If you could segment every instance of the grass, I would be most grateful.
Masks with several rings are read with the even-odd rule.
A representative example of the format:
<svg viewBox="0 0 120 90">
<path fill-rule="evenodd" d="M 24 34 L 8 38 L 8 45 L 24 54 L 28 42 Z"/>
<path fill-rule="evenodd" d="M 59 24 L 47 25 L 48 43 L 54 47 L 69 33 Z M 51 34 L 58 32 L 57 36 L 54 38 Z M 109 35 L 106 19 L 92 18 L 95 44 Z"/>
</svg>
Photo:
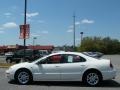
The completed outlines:
<svg viewBox="0 0 120 90">
<path fill-rule="evenodd" d="M 8 68 L 13 65 L 15 64 L 11 63 L 13 64 L 5 63 L 0 63 L 0 68 Z"/>
</svg>

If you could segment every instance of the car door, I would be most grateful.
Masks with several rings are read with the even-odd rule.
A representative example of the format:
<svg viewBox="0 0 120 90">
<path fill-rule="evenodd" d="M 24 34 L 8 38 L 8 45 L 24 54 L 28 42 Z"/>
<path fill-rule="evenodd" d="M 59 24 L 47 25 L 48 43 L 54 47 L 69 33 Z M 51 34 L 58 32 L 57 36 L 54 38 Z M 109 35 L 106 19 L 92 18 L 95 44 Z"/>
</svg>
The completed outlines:
<svg viewBox="0 0 120 90">
<path fill-rule="evenodd" d="M 63 61 L 60 68 L 61 74 L 61 80 L 66 81 L 80 81 L 81 76 L 82 72 L 86 67 L 85 62 L 86 60 L 83 58 L 77 55 L 65 54 L 63 56 L 64 61 L 63 59 Z"/>
<path fill-rule="evenodd" d="M 59 81 L 60 79 L 60 68 L 59 70 L 60 64 L 60 56 L 58 55 L 54 55 L 49 57 L 48 57 L 44 60 L 42 61 L 44 62 L 40 62 L 42 63 L 38 65 L 39 67 L 39 72 L 38 79 L 44 81 Z"/>
</svg>

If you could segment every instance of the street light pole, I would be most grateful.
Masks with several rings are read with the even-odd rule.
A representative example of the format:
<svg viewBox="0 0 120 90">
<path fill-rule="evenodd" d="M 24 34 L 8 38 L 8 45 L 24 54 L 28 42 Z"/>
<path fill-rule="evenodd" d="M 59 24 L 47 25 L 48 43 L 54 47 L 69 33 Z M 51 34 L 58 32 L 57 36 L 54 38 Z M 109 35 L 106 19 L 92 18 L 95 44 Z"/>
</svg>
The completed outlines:
<svg viewBox="0 0 120 90">
<path fill-rule="evenodd" d="M 26 29 L 24 29 L 24 62 L 25 60 L 26 52 L 25 48 L 26 50 L 26 35 L 25 37 L 26 33 Z M 27 7 L 27 0 L 25 0 L 25 4 L 24 13 L 24 25 L 26 25 L 26 19 Z"/>
<path fill-rule="evenodd" d="M 38 37 L 33 37 L 33 47 L 35 46 L 35 41 L 37 38 Z M 33 49 L 34 49 L 35 48 L 33 48 Z"/>
<path fill-rule="evenodd" d="M 73 51 L 75 51 L 75 14 L 74 12 L 73 19 Z"/>
<path fill-rule="evenodd" d="M 81 36 L 81 44 L 79 45 L 82 45 L 83 36 L 83 32 L 80 32 Z"/>
</svg>

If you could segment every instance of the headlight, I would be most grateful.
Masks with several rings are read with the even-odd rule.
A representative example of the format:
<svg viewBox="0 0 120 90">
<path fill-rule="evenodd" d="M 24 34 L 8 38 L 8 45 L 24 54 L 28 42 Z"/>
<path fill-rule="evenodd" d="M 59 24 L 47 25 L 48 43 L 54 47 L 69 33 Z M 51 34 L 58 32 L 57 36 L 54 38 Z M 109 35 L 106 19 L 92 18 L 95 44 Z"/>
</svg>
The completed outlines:
<svg viewBox="0 0 120 90">
<path fill-rule="evenodd" d="M 12 67 L 10 67 L 5 71 L 10 72 L 12 71 Z"/>
</svg>

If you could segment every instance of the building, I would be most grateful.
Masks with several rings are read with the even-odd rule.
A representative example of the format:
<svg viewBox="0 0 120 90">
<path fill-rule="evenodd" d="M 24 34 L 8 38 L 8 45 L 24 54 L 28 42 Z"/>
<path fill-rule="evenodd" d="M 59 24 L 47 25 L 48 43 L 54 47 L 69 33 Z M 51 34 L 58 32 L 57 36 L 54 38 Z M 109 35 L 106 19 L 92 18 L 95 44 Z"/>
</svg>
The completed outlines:
<svg viewBox="0 0 120 90">
<path fill-rule="evenodd" d="M 51 53 L 54 49 L 54 46 L 50 45 L 46 46 L 36 45 L 38 46 L 34 46 L 30 45 L 32 46 L 27 46 L 28 49 L 39 50 L 46 50 Z"/>
<path fill-rule="evenodd" d="M 24 49 L 24 46 L 20 45 L 8 45 L 6 46 L 0 46 L 0 53 L 13 52 L 15 52 L 17 50 Z M 41 50 L 46 50 L 50 52 L 53 51 L 54 47 L 53 45 L 49 45 L 43 46 L 39 45 L 35 46 L 29 45 L 31 46 L 26 46 L 26 49 Z"/>
</svg>

